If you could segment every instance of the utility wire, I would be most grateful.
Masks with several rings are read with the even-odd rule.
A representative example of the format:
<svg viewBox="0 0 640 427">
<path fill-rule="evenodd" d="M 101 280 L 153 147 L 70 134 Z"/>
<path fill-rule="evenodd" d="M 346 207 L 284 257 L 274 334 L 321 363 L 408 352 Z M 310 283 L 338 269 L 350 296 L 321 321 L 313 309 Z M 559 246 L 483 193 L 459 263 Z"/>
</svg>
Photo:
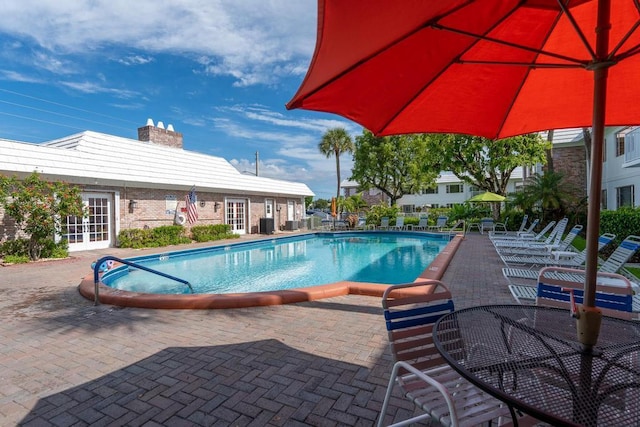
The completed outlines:
<svg viewBox="0 0 640 427">
<path fill-rule="evenodd" d="M 116 120 L 135 125 L 136 123 L 132 121 L 101 113 L 96 112 L 56 102 L 44 99 L 21 93 L 5 89 L 0 88 L 0 92 L 10 93 L 11 94 L 28 98 L 58 106 L 75 110 L 108 118 Z"/>
<path fill-rule="evenodd" d="M 27 109 L 29 109 L 59 116 L 87 122 L 97 124 L 103 125 L 127 131 L 129 131 L 132 129 L 119 126 L 116 126 L 110 123 L 106 123 L 84 118 L 65 114 L 53 111 L 42 109 L 21 104 L 15 103 L 8 101 L 0 100 L 0 103 L 2 103 Z"/>
</svg>

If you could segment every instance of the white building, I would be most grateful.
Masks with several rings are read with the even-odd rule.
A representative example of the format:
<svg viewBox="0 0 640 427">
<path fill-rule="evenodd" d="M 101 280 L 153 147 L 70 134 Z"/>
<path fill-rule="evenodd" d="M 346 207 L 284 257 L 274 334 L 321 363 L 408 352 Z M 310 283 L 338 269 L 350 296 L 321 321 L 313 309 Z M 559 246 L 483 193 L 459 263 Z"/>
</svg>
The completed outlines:
<svg viewBox="0 0 640 427">
<path fill-rule="evenodd" d="M 196 223 L 183 225 L 229 224 L 233 233 L 242 234 L 298 228 L 298 224 L 305 216 L 304 197 L 315 195 L 306 184 L 242 174 L 225 159 L 182 149 L 182 135 L 171 128 L 157 127 L 151 122 L 138 129 L 139 140 L 88 131 L 41 144 L 35 144 L 0 139 L 0 174 L 23 178 L 36 170 L 44 180 L 55 181 L 61 180 L 81 187 L 83 200 L 89 213 L 86 218 L 68 217 L 63 225 L 63 236 L 69 241 L 69 251 L 106 248 L 114 245 L 121 229 L 150 228 L 184 222 L 186 207 L 185 197 L 194 186 L 197 197 L 198 218 Z M 0 210 L 0 241 L 15 238 L 17 234 L 14 223 Z"/>
</svg>

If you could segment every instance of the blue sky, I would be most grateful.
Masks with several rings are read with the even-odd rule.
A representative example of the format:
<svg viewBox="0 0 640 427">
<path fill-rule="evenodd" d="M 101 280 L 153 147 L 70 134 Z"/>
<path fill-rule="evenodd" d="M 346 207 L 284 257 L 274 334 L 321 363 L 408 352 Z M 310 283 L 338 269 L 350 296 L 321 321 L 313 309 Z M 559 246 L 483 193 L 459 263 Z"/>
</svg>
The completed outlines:
<svg viewBox="0 0 640 427">
<path fill-rule="evenodd" d="M 306 72 L 315 45 L 317 4 L 314 0 L 96 0 L 90 1 L 23 0 L 2 2 L 0 8 L 0 138 L 39 143 L 88 130 L 137 139 L 137 128 L 144 125 L 148 118 L 171 125 L 185 136 L 183 148 L 225 158 L 240 170 L 255 171 L 255 153 L 259 151 L 259 175 L 306 183 L 321 198 L 331 198 L 336 188 L 335 158 L 328 159 L 319 153 L 317 145 L 326 130 L 340 125 L 354 136 L 361 134 L 361 127 L 338 116 L 299 110 L 287 111 L 284 106 L 294 95 Z M 341 157 L 342 178 L 348 178 L 352 164 L 349 154 Z"/>
</svg>

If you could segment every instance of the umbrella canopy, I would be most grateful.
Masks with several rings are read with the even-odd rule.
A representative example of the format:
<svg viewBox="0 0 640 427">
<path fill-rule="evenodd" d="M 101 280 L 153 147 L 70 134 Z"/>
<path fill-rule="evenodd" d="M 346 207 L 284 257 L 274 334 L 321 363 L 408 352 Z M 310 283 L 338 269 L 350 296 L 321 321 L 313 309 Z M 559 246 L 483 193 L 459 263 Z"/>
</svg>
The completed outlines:
<svg viewBox="0 0 640 427">
<path fill-rule="evenodd" d="M 466 201 L 471 202 L 501 202 L 507 199 L 503 196 L 495 193 L 489 192 L 484 192 L 473 197 Z"/>
<path fill-rule="evenodd" d="M 595 300 L 604 125 L 630 125 L 640 123 L 640 109 L 631 107 L 640 96 L 640 80 L 636 77 L 640 66 L 640 6 L 636 0 L 466 0 L 409 0 L 398 2 L 383 0 L 318 0 L 318 40 L 309 70 L 300 88 L 287 107 L 336 113 L 359 123 L 377 135 L 423 132 L 451 132 L 498 138 L 551 129 L 593 126 L 591 153 L 584 316 L 579 321 L 599 323 Z M 586 347 L 595 344 L 598 330 L 595 326 L 595 337 L 580 333 Z"/>
</svg>

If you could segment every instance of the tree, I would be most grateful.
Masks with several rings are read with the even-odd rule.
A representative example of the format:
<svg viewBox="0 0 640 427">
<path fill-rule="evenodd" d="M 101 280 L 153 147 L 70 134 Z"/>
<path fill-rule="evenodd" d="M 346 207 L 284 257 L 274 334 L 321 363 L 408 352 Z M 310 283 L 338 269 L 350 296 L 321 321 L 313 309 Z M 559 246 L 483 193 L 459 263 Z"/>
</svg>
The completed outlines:
<svg viewBox="0 0 640 427">
<path fill-rule="evenodd" d="M 508 182 L 513 171 L 520 166 L 529 166 L 545 162 L 547 151 L 551 143 L 543 140 L 539 134 L 535 133 L 497 140 L 491 140 L 482 137 L 454 134 L 439 134 L 429 139 L 428 149 L 431 155 L 439 159 L 440 170 L 448 170 L 455 174 L 461 181 L 485 191 L 488 191 L 505 196 Z M 495 208 L 499 210 L 499 204 L 494 204 Z"/>
<path fill-rule="evenodd" d="M 354 155 L 354 165 L 351 179 L 356 181 L 362 190 L 377 188 L 383 192 L 389 197 L 391 206 L 395 205 L 396 201 L 404 195 L 418 192 L 422 188 L 433 185 L 438 175 L 439 170 L 435 168 L 430 154 L 427 149 L 427 141 L 432 136 L 425 134 L 419 134 L 382 137 L 376 137 L 369 131 L 365 129 L 361 135 L 356 137 Z"/>
<path fill-rule="evenodd" d="M 340 162 L 340 155 L 343 153 L 353 153 L 354 147 L 352 139 L 344 128 L 331 128 L 323 136 L 318 146 L 320 152 L 328 158 L 334 155 L 336 159 L 337 187 L 336 198 L 340 198 L 340 185 L 341 181 Z"/>
<path fill-rule="evenodd" d="M 565 182 L 563 174 L 556 172 L 547 172 L 542 175 L 535 174 L 524 187 L 522 193 L 528 206 L 534 206 L 541 209 L 543 218 L 549 220 L 558 220 L 566 216 L 570 206 L 576 202 L 575 198 L 572 194 L 572 189 L 570 185 Z"/>
<path fill-rule="evenodd" d="M 83 205 L 79 188 L 63 182 L 46 182 L 41 180 L 39 175 L 34 172 L 22 181 L 15 177 L 8 177 L 0 175 L 0 204 L 5 210 L 6 214 L 15 220 L 17 225 L 29 238 L 29 255 L 32 260 L 38 260 L 42 250 L 48 240 L 52 240 L 57 231 L 61 230 L 61 219 L 70 215 L 83 216 Z"/>
</svg>

